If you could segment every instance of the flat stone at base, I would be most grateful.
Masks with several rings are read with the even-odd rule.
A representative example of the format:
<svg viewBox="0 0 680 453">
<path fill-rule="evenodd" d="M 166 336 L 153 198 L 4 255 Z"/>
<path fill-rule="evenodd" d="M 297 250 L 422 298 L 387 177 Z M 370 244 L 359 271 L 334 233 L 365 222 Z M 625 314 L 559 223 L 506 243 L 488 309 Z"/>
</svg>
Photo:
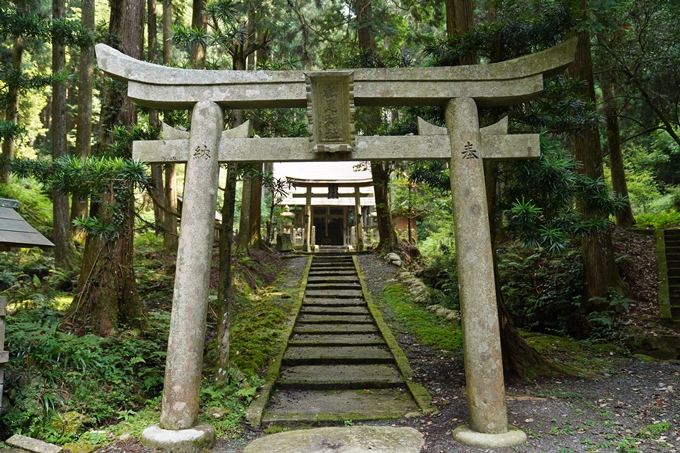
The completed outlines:
<svg viewBox="0 0 680 453">
<path fill-rule="evenodd" d="M 521 445 L 527 440 L 526 434 L 522 431 L 513 427 L 508 427 L 507 433 L 493 434 L 480 433 L 472 430 L 466 424 L 455 429 L 452 433 L 454 440 L 466 445 L 479 447 L 492 448 L 509 447 Z"/>
<path fill-rule="evenodd" d="M 58 453 L 62 451 L 61 447 L 53 444 L 21 435 L 15 434 L 5 441 L 5 444 L 35 453 Z"/>
<path fill-rule="evenodd" d="M 159 449 L 165 452 L 180 453 L 197 453 L 212 447 L 215 441 L 214 428 L 210 425 L 205 424 L 196 426 L 190 429 L 176 430 L 170 430 L 162 429 L 157 424 L 143 430 L 141 442 L 146 447 Z"/>
<path fill-rule="evenodd" d="M 424 443 L 424 438 L 422 434 L 413 428 L 403 428 L 372 426 L 347 427 L 349 428 L 332 427 L 295 431 L 290 431 L 276 434 L 257 439 L 244 448 L 243 453 L 419 453 Z"/>
</svg>

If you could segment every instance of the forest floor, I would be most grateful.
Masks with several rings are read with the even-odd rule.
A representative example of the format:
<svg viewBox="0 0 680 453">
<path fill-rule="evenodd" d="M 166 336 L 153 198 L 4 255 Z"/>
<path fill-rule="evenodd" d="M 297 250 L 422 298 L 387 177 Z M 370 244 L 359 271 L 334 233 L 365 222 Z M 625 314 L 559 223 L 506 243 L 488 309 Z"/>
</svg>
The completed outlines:
<svg viewBox="0 0 680 453">
<path fill-rule="evenodd" d="M 414 379 L 428 390 L 439 413 L 419 417 L 365 424 L 415 427 L 425 436 L 424 452 L 516 452 L 539 453 L 612 452 L 680 452 L 680 363 L 643 360 L 621 347 L 578 342 L 550 336 L 531 336 L 528 341 L 539 338 L 541 352 L 549 358 L 587 368 L 587 378 L 543 378 L 527 381 L 510 376 L 506 377 L 507 410 L 510 424 L 523 430 L 528 436 L 527 442 L 519 447 L 490 450 L 465 446 L 453 441 L 452 430 L 468 422 L 462 352 L 450 352 L 425 345 L 408 331 L 399 315 L 383 298 L 384 287 L 397 283 L 396 268 L 374 255 L 361 255 L 359 261 L 374 299 L 379 305 L 387 322 L 405 353 L 415 374 Z M 655 331 L 656 322 L 649 322 L 659 315 L 655 305 L 656 265 L 649 237 L 620 238 L 617 252 L 628 255 L 629 262 L 623 276 L 637 301 L 626 315 L 626 323 L 647 334 Z M 243 436 L 229 440 L 219 440 L 213 453 L 239 453 L 251 440 L 265 435 L 267 427 L 256 429 L 243 423 Z M 131 439 L 125 442 L 120 441 L 99 451 L 108 453 L 145 452 L 138 441 Z M 303 267 L 297 263 L 305 258 L 292 259 L 285 280 L 291 283 L 300 278 Z M 356 426 L 364 423 L 347 421 Z"/>
</svg>

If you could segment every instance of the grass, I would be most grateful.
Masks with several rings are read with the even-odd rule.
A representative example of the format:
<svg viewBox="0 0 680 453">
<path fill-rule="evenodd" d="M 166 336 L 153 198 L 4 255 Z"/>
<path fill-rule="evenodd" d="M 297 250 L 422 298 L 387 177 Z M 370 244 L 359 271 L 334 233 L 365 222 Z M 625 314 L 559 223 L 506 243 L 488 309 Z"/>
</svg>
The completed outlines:
<svg viewBox="0 0 680 453">
<path fill-rule="evenodd" d="M 462 349 L 462 332 L 458 324 L 435 315 L 420 307 L 413 301 L 413 297 L 404 284 L 386 285 L 383 293 L 377 296 L 377 300 L 387 306 L 393 311 L 397 325 L 418 338 L 421 343 L 431 346 L 435 349 L 452 352 Z"/>
</svg>

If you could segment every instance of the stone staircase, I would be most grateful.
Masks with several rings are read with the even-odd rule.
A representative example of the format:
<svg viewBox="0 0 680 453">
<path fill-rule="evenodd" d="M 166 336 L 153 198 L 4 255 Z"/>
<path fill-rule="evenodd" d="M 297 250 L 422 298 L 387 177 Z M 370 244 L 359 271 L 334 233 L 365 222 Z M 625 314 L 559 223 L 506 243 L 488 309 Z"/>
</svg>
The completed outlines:
<svg viewBox="0 0 680 453">
<path fill-rule="evenodd" d="M 325 255 L 313 257 L 304 299 L 294 328 L 282 360 L 280 373 L 262 418 L 262 425 L 297 425 L 397 418 L 419 410 L 396 361 L 367 305 L 352 257 L 347 255 Z"/>
<path fill-rule="evenodd" d="M 669 298 L 671 315 L 674 320 L 680 320 L 680 230 L 665 230 L 664 233 L 666 260 L 667 267 Z"/>
</svg>

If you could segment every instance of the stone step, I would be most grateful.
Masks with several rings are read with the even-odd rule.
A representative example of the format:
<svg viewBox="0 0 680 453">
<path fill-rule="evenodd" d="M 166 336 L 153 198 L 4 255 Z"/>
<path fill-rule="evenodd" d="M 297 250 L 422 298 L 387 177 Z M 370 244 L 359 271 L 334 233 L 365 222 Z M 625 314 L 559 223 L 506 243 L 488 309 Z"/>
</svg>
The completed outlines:
<svg viewBox="0 0 680 453">
<path fill-rule="evenodd" d="M 671 306 L 671 317 L 674 319 L 680 319 L 680 306 Z"/>
<path fill-rule="evenodd" d="M 357 315 L 341 314 L 337 315 L 319 314 L 300 314 L 298 317 L 298 322 L 305 323 L 337 324 L 372 324 L 374 321 L 370 315 Z"/>
<path fill-rule="evenodd" d="M 362 298 L 363 294 L 361 290 L 310 290 L 308 289 L 305 294 L 305 298 L 336 298 L 351 299 Z"/>
<path fill-rule="evenodd" d="M 309 305 L 303 304 L 300 311 L 301 314 L 311 314 L 334 315 L 368 315 L 369 312 L 366 306 L 325 306 Z"/>
<path fill-rule="evenodd" d="M 384 347 L 376 346 L 323 346 L 319 347 L 305 346 L 290 346 L 286 351 L 283 358 L 282 364 L 286 366 L 298 365 L 351 364 L 366 364 L 393 363 L 394 359 L 390 352 Z"/>
<path fill-rule="evenodd" d="M 338 334 L 294 334 L 290 339 L 288 345 L 305 346 L 323 346 L 346 345 L 352 346 L 367 345 L 380 345 L 385 343 L 380 335 L 374 334 L 342 334 L 345 332 Z"/>
<path fill-rule="evenodd" d="M 342 389 L 365 389 L 388 388 L 403 385 L 404 381 L 399 371 L 394 365 L 384 364 L 370 364 L 366 365 L 329 365 L 325 366 L 313 365 L 306 365 L 290 367 L 282 370 L 277 386 L 281 388 L 318 389 L 327 389 L 331 390 Z"/>
<path fill-rule="evenodd" d="M 355 270 L 338 271 L 336 270 L 315 270 L 317 271 L 310 270 L 309 277 L 313 277 L 336 276 L 355 276 L 357 275 Z"/>
<path fill-rule="evenodd" d="M 356 291 L 361 290 L 361 286 L 358 282 L 356 283 L 320 283 L 316 282 L 314 283 L 309 283 L 307 286 L 306 291 L 317 291 L 348 290 L 352 290 Z"/>
<path fill-rule="evenodd" d="M 379 333 L 379 332 L 376 326 L 371 324 L 319 324 L 297 323 L 294 328 L 294 333 L 305 334 L 339 334 L 370 333 Z"/>
<path fill-rule="evenodd" d="M 277 389 L 273 392 L 271 402 L 263 414 L 262 422 L 264 426 L 271 424 L 281 426 L 295 426 L 334 423 L 341 424 L 347 420 L 361 421 L 398 419 L 409 413 L 417 413 L 418 409 L 409 392 L 403 388 L 396 389 L 380 389 L 370 390 L 366 389 L 329 391 L 325 390 L 311 390 Z"/>
<path fill-rule="evenodd" d="M 315 297 L 311 298 L 307 298 L 303 299 L 303 304 L 306 306 L 365 306 L 366 302 L 362 299 L 358 298 L 351 299 L 351 298 L 342 299 L 332 298 L 320 298 Z"/>
<path fill-rule="evenodd" d="M 308 283 L 358 283 L 359 281 L 358 277 L 354 274 L 352 275 L 330 275 L 324 276 L 310 275 L 308 278 Z"/>
</svg>

